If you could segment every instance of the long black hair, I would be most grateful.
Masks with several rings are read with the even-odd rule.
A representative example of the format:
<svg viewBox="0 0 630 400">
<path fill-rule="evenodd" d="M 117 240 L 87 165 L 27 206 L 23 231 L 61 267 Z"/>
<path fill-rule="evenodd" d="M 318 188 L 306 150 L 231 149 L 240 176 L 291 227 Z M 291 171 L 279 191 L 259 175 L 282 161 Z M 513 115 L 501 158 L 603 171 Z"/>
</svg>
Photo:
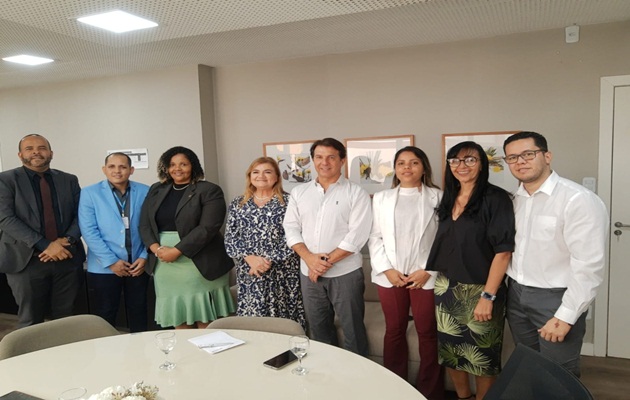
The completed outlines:
<svg viewBox="0 0 630 400">
<path fill-rule="evenodd" d="M 489 186 L 489 162 L 486 153 L 480 145 L 472 141 L 466 141 L 457 144 L 447 151 L 446 159 L 456 158 L 462 150 L 472 150 L 478 154 L 474 157 L 478 157 L 481 164 L 481 168 L 472 193 L 463 213 L 468 215 L 475 216 L 480 209 L 483 198 Z M 437 209 L 438 215 L 440 220 L 444 220 L 452 216 L 452 210 L 461 187 L 460 183 L 454 176 L 450 166 L 447 161 L 444 173 L 445 181 L 444 193 L 441 201 Z"/>
<path fill-rule="evenodd" d="M 191 164 L 192 171 L 191 172 L 191 183 L 195 183 L 204 179 L 204 171 L 196 154 L 191 150 L 182 146 L 177 146 L 169 149 L 162 154 L 158 162 L 157 170 L 158 172 L 158 177 L 161 182 L 172 182 L 173 180 L 168 171 L 171 160 L 175 155 L 180 154 L 184 155 L 188 159 Z"/>
</svg>

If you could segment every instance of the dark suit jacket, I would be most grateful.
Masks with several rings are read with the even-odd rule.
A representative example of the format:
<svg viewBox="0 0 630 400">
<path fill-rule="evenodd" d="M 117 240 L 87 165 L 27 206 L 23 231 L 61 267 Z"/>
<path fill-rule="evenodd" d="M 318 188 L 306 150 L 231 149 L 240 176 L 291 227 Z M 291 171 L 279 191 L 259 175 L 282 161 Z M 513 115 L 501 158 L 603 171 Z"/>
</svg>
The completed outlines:
<svg viewBox="0 0 630 400">
<path fill-rule="evenodd" d="M 177 207 L 175 222 L 180 241 L 175 247 L 192 260 L 202 275 L 209 280 L 217 279 L 229 271 L 233 266 L 233 260 L 227 255 L 220 229 L 225 221 L 226 207 L 224 196 L 220 187 L 212 183 L 204 181 L 200 181 L 195 184 L 191 184 L 185 191 L 182 198 Z M 155 218 L 158 209 L 171 189 L 172 183 L 156 183 L 150 189 L 142 208 L 140 224 L 140 233 L 143 241 L 147 247 L 154 243 L 159 243 L 159 234 Z M 145 268 L 148 273 L 153 274 L 157 261 L 156 256 L 149 251 L 149 260 Z"/>
<path fill-rule="evenodd" d="M 14 169 L 0 173 L 0 272 L 7 273 L 17 273 L 24 269 L 35 251 L 35 244 L 44 237 L 40 232 L 44 221 L 41 221 L 34 190 L 24 167 L 19 167 Z M 77 214 L 80 192 L 80 187 L 76 176 L 60 171 L 51 169 L 52 175 L 58 202 L 60 220 L 58 224 L 61 230 L 59 236 L 71 236 L 78 240 L 81 237 L 77 219 Z M 85 257 L 84 249 L 80 241 L 70 249 L 74 256 L 70 261 L 78 266 L 83 264 Z"/>
</svg>

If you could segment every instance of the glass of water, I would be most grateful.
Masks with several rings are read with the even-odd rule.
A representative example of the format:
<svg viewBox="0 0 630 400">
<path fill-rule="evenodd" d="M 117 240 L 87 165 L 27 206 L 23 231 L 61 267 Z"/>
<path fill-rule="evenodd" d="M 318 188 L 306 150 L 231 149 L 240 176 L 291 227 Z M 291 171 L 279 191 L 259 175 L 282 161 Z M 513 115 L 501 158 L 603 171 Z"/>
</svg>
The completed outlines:
<svg viewBox="0 0 630 400">
<path fill-rule="evenodd" d="M 302 358 L 307 354 L 310 344 L 309 338 L 303 335 L 293 336 L 290 339 L 290 349 L 293 354 L 298 358 L 299 362 L 299 366 L 293 369 L 291 373 L 298 375 L 306 375 L 308 372 L 308 370 L 302 366 Z"/>
<path fill-rule="evenodd" d="M 176 364 L 169 361 L 168 359 L 168 355 L 174 348 L 177 341 L 176 337 L 175 332 L 169 331 L 171 332 L 163 332 L 155 334 L 156 345 L 166 356 L 164 363 L 159 366 L 160 369 L 167 370 L 171 370 L 175 368 Z"/>
</svg>

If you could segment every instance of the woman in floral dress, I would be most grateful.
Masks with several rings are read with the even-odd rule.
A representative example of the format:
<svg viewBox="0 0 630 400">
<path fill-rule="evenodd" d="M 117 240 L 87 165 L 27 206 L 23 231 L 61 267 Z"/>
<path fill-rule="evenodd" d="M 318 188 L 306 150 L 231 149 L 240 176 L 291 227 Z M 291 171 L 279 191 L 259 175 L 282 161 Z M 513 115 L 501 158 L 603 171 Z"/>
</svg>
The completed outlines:
<svg viewBox="0 0 630 400">
<path fill-rule="evenodd" d="M 278 164 L 271 157 L 260 157 L 252 162 L 246 173 L 246 186 L 244 194 L 235 198 L 230 204 L 225 237 L 225 245 L 227 252 L 235 261 L 238 290 L 237 297 L 237 316 L 267 316 L 291 319 L 305 326 L 304 311 L 300 289 L 299 268 L 300 263 L 297 254 L 287 246 L 284 230 L 282 224 L 290 196 L 283 191 Z"/>
</svg>

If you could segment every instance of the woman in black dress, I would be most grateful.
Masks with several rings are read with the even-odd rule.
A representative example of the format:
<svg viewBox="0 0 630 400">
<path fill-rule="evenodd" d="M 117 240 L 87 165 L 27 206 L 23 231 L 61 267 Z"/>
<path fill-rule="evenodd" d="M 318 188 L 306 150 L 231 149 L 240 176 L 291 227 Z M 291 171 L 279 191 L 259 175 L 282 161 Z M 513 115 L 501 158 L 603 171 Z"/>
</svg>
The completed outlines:
<svg viewBox="0 0 630 400">
<path fill-rule="evenodd" d="M 489 183 L 489 164 L 487 156 L 482 147 L 476 143 L 468 141 L 457 144 L 448 151 L 445 172 L 445 188 L 442 200 L 438 207 L 439 227 L 427 263 L 427 269 L 440 272 L 435 284 L 435 296 L 438 331 L 439 362 L 445 367 L 455 385 L 459 399 L 475 399 L 469 385 L 469 374 L 474 375 L 477 389 L 476 399 L 482 399 L 500 371 L 505 309 L 505 294 L 504 277 L 514 246 L 515 227 L 512 201 L 506 191 Z"/>
</svg>

